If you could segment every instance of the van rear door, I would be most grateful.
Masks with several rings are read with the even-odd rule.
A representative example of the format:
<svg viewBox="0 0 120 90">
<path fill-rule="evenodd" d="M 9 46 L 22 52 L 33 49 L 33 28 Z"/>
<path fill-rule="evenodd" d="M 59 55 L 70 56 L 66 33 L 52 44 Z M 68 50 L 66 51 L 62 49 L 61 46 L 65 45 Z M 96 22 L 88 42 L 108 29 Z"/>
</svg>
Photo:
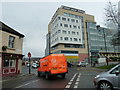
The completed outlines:
<svg viewBox="0 0 120 90">
<path fill-rule="evenodd" d="M 59 73 L 63 73 L 67 72 L 67 65 L 66 58 L 63 56 L 52 56 L 51 61 L 51 70 L 52 68 L 51 73 L 55 74 L 56 72 L 56 74 Z"/>
</svg>

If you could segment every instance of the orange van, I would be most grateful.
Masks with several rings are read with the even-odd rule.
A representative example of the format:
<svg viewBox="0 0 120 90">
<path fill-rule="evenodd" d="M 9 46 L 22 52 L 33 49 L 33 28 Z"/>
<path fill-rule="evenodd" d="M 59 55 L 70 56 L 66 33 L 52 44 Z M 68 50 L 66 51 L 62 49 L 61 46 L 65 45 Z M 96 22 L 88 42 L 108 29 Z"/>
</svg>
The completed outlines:
<svg viewBox="0 0 120 90">
<path fill-rule="evenodd" d="M 66 58 L 65 58 L 64 54 L 52 54 L 50 55 L 45 57 L 41 59 L 40 60 L 40 64 L 38 65 L 40 65 L 38 69 L 38 77 L 41 76 L 45 76 L 46 79 L 50 79 L 48 78 L 52 75 L 61 75 L 63 79 L 64 77 L 65 79 L 65 76 L 68 71 Z"/>
</svg>

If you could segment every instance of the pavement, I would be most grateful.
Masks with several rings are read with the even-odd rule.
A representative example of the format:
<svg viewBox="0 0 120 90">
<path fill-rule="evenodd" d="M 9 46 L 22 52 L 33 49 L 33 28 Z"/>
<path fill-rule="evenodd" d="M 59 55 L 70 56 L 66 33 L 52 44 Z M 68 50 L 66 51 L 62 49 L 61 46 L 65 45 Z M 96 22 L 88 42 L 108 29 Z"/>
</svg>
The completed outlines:
<svg viewBox="0 0 120 90">
<path fill-rule="evenodd" d="M 34 73 L 30 73 L 32 74 L 19 74 L 15 75 L 5 76 L 2 77 L 2 81 L 0 81 L 0 82 L 4 82 L 8 81 L 19 78 L 32 76 L 36 74 Z"/>
</svg>

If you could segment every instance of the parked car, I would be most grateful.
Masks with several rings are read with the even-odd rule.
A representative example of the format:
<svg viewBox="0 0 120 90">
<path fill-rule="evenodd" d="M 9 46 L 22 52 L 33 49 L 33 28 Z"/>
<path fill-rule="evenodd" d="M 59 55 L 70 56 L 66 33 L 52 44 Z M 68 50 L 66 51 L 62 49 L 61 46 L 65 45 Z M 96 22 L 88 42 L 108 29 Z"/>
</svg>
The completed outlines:
<svg viewBox="0 0 120 90">
<path fill-rule="evenodd" d="M 74 66 L 74 65 L 68 62 L 67 61 L 67 66 L 70 67 Z"/>
<path fill-rule="evenodd" d="M 94 83 L 95 87 L 99 89 L 100 90 L 107 90 L 120 89 L 120 64 L 117 65 L 111 69 L 98 75 L 94 78 Z"/>
<path fill-rule="evenodd" d="M 38 68 L 38 64 L 34 63 L 32 64 L 32 68 Z"/>
<path fill-rule="evenodd" d="M 28 67 L 30 67 L 30 64 L 28 63 L 25 65 Z"/>
<path fill-rule="evenodd" d="M 85 67 L 89 64 L 83 61 L 79 61 L 81 62 L 78 62 L 77 66 L 79 67 L 83 66 L 81 67 Z"/>
</svg>

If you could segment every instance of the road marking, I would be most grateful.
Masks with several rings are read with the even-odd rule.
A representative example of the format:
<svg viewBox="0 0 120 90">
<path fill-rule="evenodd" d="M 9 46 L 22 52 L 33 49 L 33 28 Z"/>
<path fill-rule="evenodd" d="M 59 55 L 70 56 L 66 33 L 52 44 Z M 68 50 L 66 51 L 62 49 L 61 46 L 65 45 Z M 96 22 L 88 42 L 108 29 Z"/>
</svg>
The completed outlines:
<svg viewBox="0 0 120 90">
<path fill-rule="evenodd" d="M 70 88 L 70 87 L 74 80 L 77 74 L 76 72 L 70 81 L 66 86 L 65 88 Z"/>
<path fill-rule="evenodd" d="M 28 85 L 35 82 L 40 80 L 41 79 L 36 79 L 38 80 L 35 80 L 31 82 L 24 84 L 14 88 L 14 89 L 23 87 L 24 86 Z"/>
<path fill-rule="evenodd" d="M 80 82 L 75 82 L 76 85 L 80 84 L 78 83 Z"/>
<path fill-rule="evenodd" d="M 72 82 L 67 83 L 70 84 L 72 84 Z"/>
<path fill-rule="evenodd" d="M 78 85 L 75 85 L 74 88 L 78 88 Z"/>
<path fill-rule="evenodd" d="M 76 81 L 79 81 L 79 79 L 78 77 Z"/>
<path fill-rule="evenodd" d="M 68 85 L 64 88 L 70 88 L 70 85 Z"/>
<path fill-rule="evenodd" d="M 74 88 L 78 88 L 78 86 L 80 79 L 81 74 L 80 72 L 75 83 Z"/>
</svg>

